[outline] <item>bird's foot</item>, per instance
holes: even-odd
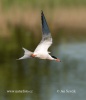
[[[31,57],[36,57],[36,55],[32,54]]]

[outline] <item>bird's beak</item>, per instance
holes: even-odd
[[[58,57],[56,60],[57,62],[61,62],[61,61]]]

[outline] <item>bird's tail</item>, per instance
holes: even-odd
[[[24,48],[22,48],[24,51],[24,56],[20,57],[22,58],[16,59],[18,60],[30,58],[33,52],[30,51]]]

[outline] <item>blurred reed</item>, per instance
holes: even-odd
[[[2,55],[1,63],[4,58],[5,61],[5,58],[10,56],[11,59],[11,55],[14,58],[18,58],[19,56],[18,51],[21,55],[21,51],[19,49],[23,46],[27,48],[29,48],[30,47],[33,51],[34,49],[40,40],[41,34],[38,33],[41,33],[41,16],[40,18],[41,9],[37,8],[35,9],[31,7],[30,6],[25,8],[20,8],[22,7],[15,5],[10,7],[12,8],[8,9],[3,9],[3,4],[0,8],[0,55]],[[53,37],[56,38],[55,40],[57,43],[57,39],[58,39],[58,43],[60,39],[60,36],[62,40],[62,37],[69,37],[69,38],[74,35],[76,37],[81,38],[82,34],[81,33],[85,34],[83,36],[84,38],[86,31],[86,11],[85,7],[78,7],[80,8],[72,7],[68,8],[64,7],[59,7],[57,8],[53,8],[52,10],[48,8],[44,8],[41,10],[43,10],[49,26],[51,32]],[[32,41],[33,39],[34,41]],[[35,43],[33,42],[35,41]]]

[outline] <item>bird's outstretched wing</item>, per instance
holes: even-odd
[[[40,53],[38,52],[48,52],[48,48],[50,47],[52,43],[52,39],[51,34],[46,21],[45,17],[43,13],[43,12],[42,10],[41,14],[42,28],[42,40],[41,41],[35,50],[34,53],[36,52]]]

